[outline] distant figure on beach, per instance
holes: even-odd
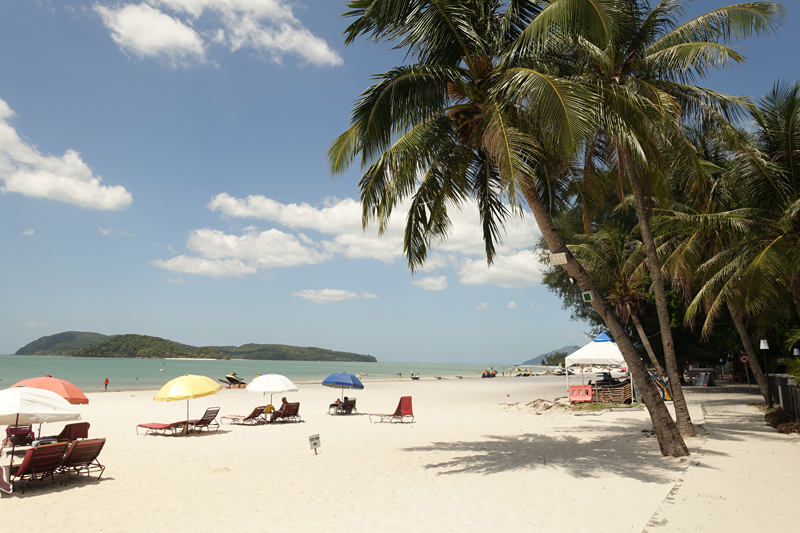
[[[104,390],[107,391],[108,386],[109,382],[109,379],[106,377],[104,381]]]

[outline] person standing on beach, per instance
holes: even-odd
[[[109,379],[106,377],[104,381],[104,390],[107,391],[108,386],[109,382]]]

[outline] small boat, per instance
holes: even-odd
[[[420,378],[421,377],[417,374],[411,374],[411,376],[410,376],[412,380],[419,380]]]
[[[237,388],[245,387],[247,383],[243,379],[239,378],[235,372],[233,372],[226,375],[224,380],[222,379],[217,379],[222,383],[228,386],[228,387]]]

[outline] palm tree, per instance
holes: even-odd
[[[613,13],[606,4],[577,0],[531,1],[521,0],[353,0],[346,15],[356,19],[345,32],[348,43],[363,35],[374,41],[398,42],[416,62],[377,76],[377,82],[358,98],[349,129],[331,144],[327,158],[333,174],[344,172],[360,154],[364,173],[360,180],[363,224],[376,221],[383,232],[394,207],[407,198],[410,202],[405,231],[404,249],[412,272],[424,263],[430,245],[446,237],[450,224],[448,209],[460,209],[469,197],[477,199],[487,257],[491,265],[506,217],[520,213],[523,201],[528,204],[551,251],[565,253],[569,261],[562,267],[586,290],[596,293],[592,279],[571,254],[555,227],[550,214],[567,204],[572,156],[595,127],[590,112],[597,100],[592,91],[562,77],[570,68],[569,37],[553,30],[568,28],[598,42],[613,24]],[[624,329],[602,299],[596,297],[591,303],[613,334],[641,390],[664,455],[682,456],[689,454],[677,428]],[[522,37],[536,46],[518,47]]]
[[[678,426],[683,434],[693,436],[695,433],[679,382],[680,378],[674,350],[667,299],[657,248],[651,227],[653,197],[667,194],[663,153],[686,142],[682,134],[682,123],[705,116],[712,116],[723,122],[726,113],[733,113],[746,101],[696,86],[695,79],[704,77],[709,70],[735,62],[744,62],[744,57],[726,44],[729,40],[769,32],[785,18],[785,10],[782,5],[769,2],[755,2],[724,7],[678,25],[685,3],[678,0],[661,0],[651,10],[649,2],[638,0],[620,0],[613,3],[618,10],[614,36],[601,43],[578,39],[576,49],[584,64],[581,74],[574,78],[597,89],[602,98],[595,117],[600,127],[599,138],[606,140],[608,160],[616,159],[620,180],[626,176],[632,191],[658,315],[667,370],[672,388]]]
[[[594,280],[606,280],[606,298],[618,317],[625,323],[632,321],[654,368],[661,379],[665,378],[664,372],[654,352],[638,316],[642,311],[641,303],[645,296],[646,274],[644,270],[641,242],[616,226],[587,235],[575,235],[583,244],[569,245],[570,250],[586,269]]]

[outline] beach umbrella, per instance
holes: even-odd
[[[189,400],[215,394],[222,388],[221,385],[217,384],[210,378],[204,376],[185,374],[166,383],[154,397],[154,401],[163,401],[165,402],[187,400],[187,423],[184,427],[184,434],[188,434],[189,406]]]
[[[66,400],[71,404],[89,404],[89,399],[74,385],[67,381],[55,378],[49,375],[46,376],[26,379],[11,386],[14,387],[21,386],[52,391]]]
[[[360,380],[354,375],[347,373],[334,373],[323,380],[322,384],[329,387],[342,389],[342,397],[344,389],[364,389],[364,386]]]
[[[253,393],[263,393],[261,394],[271,393],[270,404],[272,406],[272,398],[273,394],[278,394],[288,392],[297,392],[298,390],[295,384],[283,375],[274,374],[258,375],[246,388],[247,391]]]
[[[24,386],[16,386],[0,391],[0,424],[13,425],[42,424],[40,423],[74,420],[81,420],[81,414],[63,398],[52,391]],[[12,464],[16,440],[12,444]]]

